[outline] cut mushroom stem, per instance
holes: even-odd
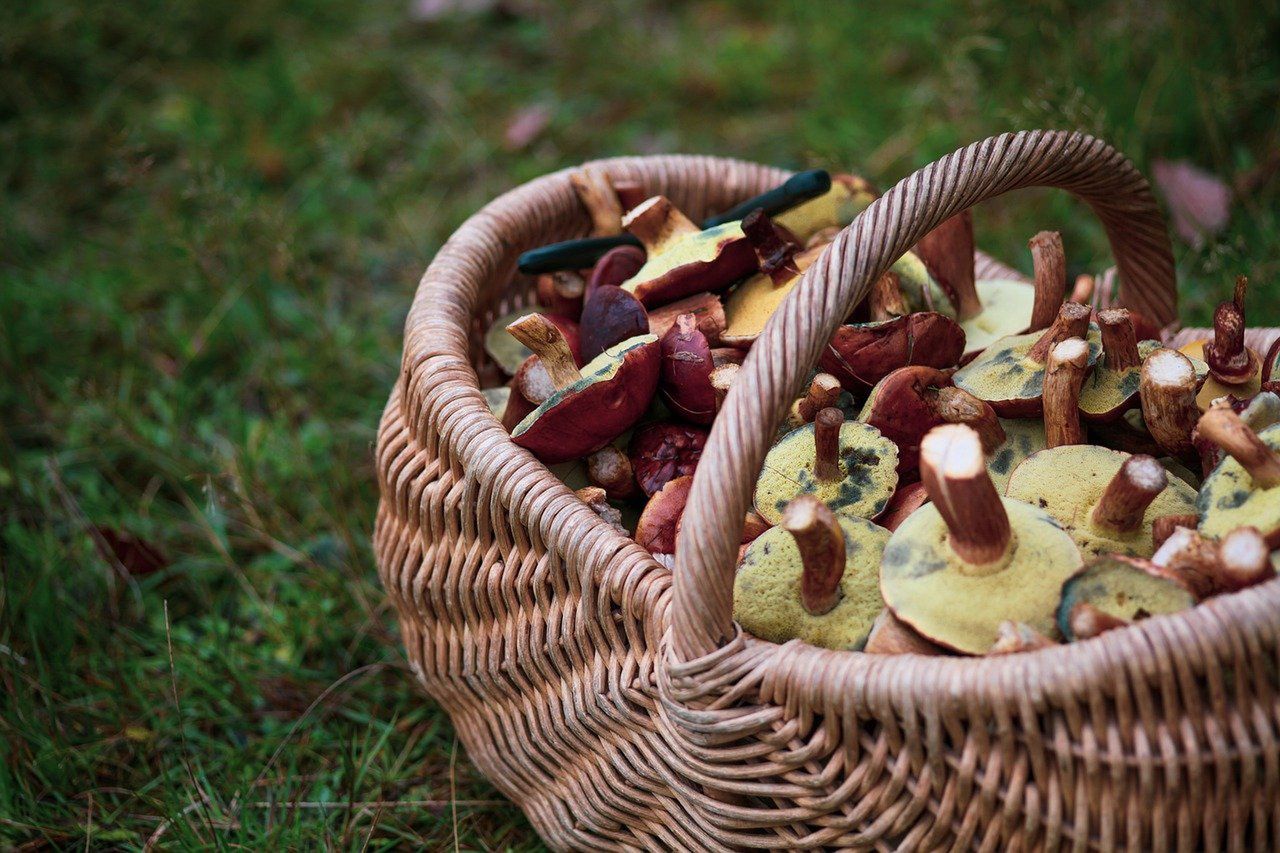
[[[1176,457],[1193,451],[1192,432],[1201,416],[1195,397],[1198,392],[1195,367],[1188,357],[1173,349],[1161,348],[1149,354],[1142,364],[1139,393],[1145,425],[1158,445]]]
[[[1214,339],[1204,345],[1205,360],[1216,378],[1227,384],[1238,384],[1248,381],[1257,370],[1256,359],[1245,345],[1244,335],[1246,327],[1244,305],[1248,279],[1241,275],[1237,280],[1233,300],[1220,303],[1214,312]]]
[[[1096,286],[1096,279],[1091,274],[1079,274],[1076,279],[1070,296],[1069,301],[1080,304],[1088,305],[1092,303],[1093,298]]]
[[[802,562],[800,593],[802,607],[812,615],[821,615],[831,610],[841,599],[841,583],[846,561],[845,541],[843,532],[835,516],[825,504],[811,495],[802,495],[789,503],[783,511],[781,525],[795,538]]]
[[[1236,591],[1269,579],[1276,574],[1270,560],[1270,549],[1263,535],[1255,527],[1243,527],[1230,531],[1220,540],[1209,538],[1189,528],[1178,527],[1151,559],[1153,563],[1177,575],[1201,599],[1226,592]]]
[[[587,467],[588,479],[591,484],[604,489],[609,497],[615,499],[624,499],[633,496],[637,491],[633,470],[628,456],[614,445],[607,445],[587,457]]]
[[[1035,296],[1028,331],[1033,332],[1048,328],[1053,324],[1063,303],[1066,287],[1066,269],[1065,254],[1060,233],[1055,231],[1042,231],[1035,235],[1028,243],[1033,258]]]
[[[757,208],[742,220],[741,228],[756,254],[760,271],[770,277],[776,286],[782,286],[801,274],[793,258],[799,249],[796,244],[784,239],[772,222],[762,209]]]
[[[622,232],[621,222],[623,207],[607,173],[599,167],[585,166],[570,173],[569,180],[583,207],[587,210],[592,222],[591,235],[596,236],[607,236],[616,235]]]
[[[1219,559],[1215,580],[1220,590],[1224,592],[1237,591],[1265,581],[1275,576],[1276,571],[1270,559],[1270,549],[1260,531],[1254,527],[1242,527],[1230,532],[1219,541],[1218,550]]]
[[[741,368],[739,364],[733,363],[726,363],[715,366],[711,373],[710,379],[715,398],[717,410],[722,406],[733,382]]]
[[[1067,302],[1059,306],[1057,316],[1028,352],[1028,358],[1039,364],[1046,364],[1050,351],[1059,343],[1069,338],[1086,338],[1091,311],[1088,306]]]
[[[541,274],[536,281],[536,291],[539,305],[544,306],[552,313],[568,316],[575,316],[581,310],[585,291],[585,281],[579,273],[569,270]]]
[[[820,372],[814,376],[804,396],[795,403],[791,419],[794,426],[800,426],[813,421],[821,410],[836,406],[842,390],[839,380],[831,374]]]
[[[1115,308],[1098,312],[1098,319],[1106,368],[1115,371],[1127,370],[1139,365],[1142,360],[1138,351],[1136,333],[1128,310],[1123,308]]]
[[[957,320],[964,321],[977,316],[983,309],[975,284],[973,223],[971,213],[966,211],[942,222],[919,241],[916,251],[935,278],[949,293],[955,303]]]
[[[1118,533],[1132,532],[1142,527],[1147,509],[1168,484],[1168,475],[1166,469],[1153,456],[1137,455],[1128,458],[1109,483],[1092,512],[1092,520],[1094,524]]]
[[[639,205],[626,214],[622,221],[623,227],[641,241],[651,253],[659,251],[667,244],[680,237],[700,233],[700,229],[679,210],[664,196],[654,196]]]
[[[1083,444],[1085,440],[1079,409],[1080,393],[1088,365],[1089,347],[1082,338],[1071,337],[1055,345],[1049,354],[1048,363],[1044,377],[1043,394],[1044,415],[1047,447],[1051,448],[1072,444]]]
[[[1057,645],[1056,642],[1025,623],[1006,620],[998,625],[996,641],[987,655],[1002,655],[1033,651]]]
[[[506,327],[509,333],[539,357],[557,391],[581,379],[582,375],[575,363],[572,352],[560,329],[540,314],[535,313],[522,317]]]
[[[1079,640],[1091,639],[1111,630],[1128,626],[1130,622],[1106,613],[1094,605],[1087,602],[1079,602],[1071,610],[1069,617],[1072,636]]]
[[[815,462],[813,472],[816,479],[823,482],[833,482],[844,478],[839,462],[840,437],[841,429],[844,423],[844,415],[838,408],[828,407],[819,411],[814,420]]]
[[[891,269],[879,277],[873,285],[868,296],[868,304],[872,321],[880,322],[903,316],[911,312],[902,294],[900,276]]]
[[[948,528],[950,548],[962,562],[961,571],[966,574],[983,575],[999,571],[1011,553],[1012,532],[1005,507],[986,469],[982,446],[977,432],[966,425],[950,424],[935,428],[922,440],[920,454],[921,476],[931,499]]]
[[[1248,472],[1256,488],[1267,489],[1280,485],[1280,455],[1266,445],[1250,427],[1244,423],[1227,401],[1216,401],[1200,419],[1197,428],[1199,435],[1217,445],[1230,455]]]
[[[963,389],[953,386],[949,386],[938,389],[936,397],[936,407],[938,413],[945,422],[953,424],[966,424],[978,433],[984,454],[991,455],[1006,442],[1007,436],[998,416],[989,403],[978,398]]]
[[[1156,517],[1152,523],[1152,536],[1154,549],[1158,551],[1179,527],[1194,529],[1198,525],[1199,517],[1194,514],[1173,514]]]

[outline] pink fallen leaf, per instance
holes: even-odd
[[[1195,247],[1203,245],[1207,237],[1212,237],[1225,227],[1230,216],[1231,190],[1224,181],[1186,161],[1156,160],[1153,165],[1154,182],[1165,198],[1170,210],[1174,229],[1181,238]]]
[[[504,146],[511,151],[521,150],[529,145],[546,130],[553,116],[549,107],[543,104],[535,104],[523,108],[515,112],[508,122],[504,132]]]
[[[412,20],[419,23],[430,23],[451,17],[462,17],[473,16],[492,11],[498,6],[498,0],[412,0],[409,9],[409,15]]]

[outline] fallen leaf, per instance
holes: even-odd
[[[1225,227],[1230,216],[1231,190],[1224,181],[1186,161],[1156,160],[1153,165],[1153,176],[1156,186],[1164,196],[1169,207],[1176,233],[1184,240],[1197,248],[1203,245],[1206,239],[1215,235]]]
[[[99,525],[95,527],[97,534],[94,540],[104,559],[118,562],[133,576],[144,576],[166,568],[169,564],[169,560],[158,547],[131,533]]]
[[[430,23],[450,17],[463,17],[483,14],[495,9],[498,5],[498,0],[412,0],[409,9],[409,17],[414,21],[420,23]]]
[[[508,122],[504,132],[504,145],[508,151],[517,151],[525,148],[544,132],[549,125],[552,115],[551,110],[545,104],[535,104],[523,108],[514,113]]]

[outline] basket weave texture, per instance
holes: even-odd
[[[994,659],[873,656],[762,642],[742,633],[732,621],[732,577],[741,523],[769,438],[831,332],[883,270],[939,221],[1004,191],[1037,185],[1067,189],[1086,201],[1108,231],[1123,287],[1121,302],[1163,325],[1176,319],[1173,264],[1163,222],[1143,178],[1115,150],[1086,135],[1036,130],[994,137],[956,152],[906,178],[862,214],[814,264],[756,343],[713,428],[682,526],[677,565],[670,571],[601,521],[537,460],[514,444],[488,410],[477,383],[488,371],[477,342],[485,320],[529,301],[529,283],[513,274],[521,250],[586,233],[589,224],[564,171],[541,178],[497,198],[460,227],[426,270],[406,323],[402,369],[381,421],[376,460],[382,494],[374,539],[380,576],[398,614],[410,665],[429,693],[449,712],[474,764],[527,813],[544,840],[559,849],[755,849],[847,847],[885,849],[1280,849],[1280,581],[1218,598],[1179,615],[1152,618],[1088,642]],[[785,180],[785,171],[720,158],[665,156],[599,161],[612,176],[638,180],[696,217],[720,210]],[[979,278],[1015,273],[979,255]],[[1280,332],[1254,332],[1250,344],[1265,348]]]

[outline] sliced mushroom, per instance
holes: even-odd
[[[921,448],[921,474],[932,501],[907,519],[890,537],[881,566],[881,592],[895,615],[931,641],[966,654],[986,654],[999,638],[999,625],[1006,620],[1018,621],[1047,636],[1056,634],[1055,617],[1062,582],[1082,566],[1081,553],[1071,538],[1046,511],[1017,500],[999,497],[987,472],[978,433],[963,424],[937,427],[925,439]]]
[[[1199,494],[1196,509],[1200,516],[1199,532],[1207,536],[1220,537],[1239,527],[1252,526],[1258,528],[1272,547],[1280,546],[1280,452],[1280,425],[1271,426],[1256,434],[1227,404],[1214,404],[1201,418],[1197,428],[1198,434],[1221,447],[1228,455],[1205,479]]]
[[[531,451],[545,462],[550,463],[580,458],[605,445],[631,427],[647,410],[656,390],[660,361],[658,343],[653,335],[633,338],[607,350],[586,365],[576,380],[564,375],[557,382],[558,390],[519,423],[512,432],[513,442]],[[539,355],[548,362],[547,352]],[[569,379],[568,384],[560,384],[563,379]]]
[[[1035,417],[1042,413],[1045,370],[1053,347],[1069,338],[1085,338],[1089,345],[1088,365],[1092,366],[1101,350],[1100,336],[1089,329],[1090,308],[1074,303],[1063,303],[1053,324],[1046,331],[1001,338],[957,372],[953,378],[955,384],[979,398],[988,401],[1002,417]]]
[[[702,230],[682,213],[664,196],[655,196],[627,213],[623,220],[623,226],[643,243],[647,251],[646,264],[622,286],[647,306],[660,305],[698,292],[719,290],[756,270],[756,258],[737,221]]]
[[[1073,615],[1080,604],[1086,604],[1108,617],[1130,623],[1151,616],[1177,612],[1194,606],[1196,599],[1191,590],[1175,573],[1163,569],[1144,559],[1114,554],[1103,554],[1093,559],[1063,584],[1061,601],[1057,615],[1059,629],[1068,640],[1082,639],[1073,627]],[[1085,630],[1090,637],[1101,631]]]
[[[677,477],[692,474],[696,468],[707,439],[707,432],[704,428],[667,421],[648,423],[635,430],[628,447],[628,454],[637,483],[645,495],[651,496],[658,491],[669,481]]]
[[[769,451],[756,486],[755,503],[757,511],[771,524],[777,524],[786,505],[802,494],[813,494],[838,515],[861,518],[873,518],[885,508],[897,485],[898,448],[872,426],[847,421],[838,409],[823,409],[813,423],[791,431]]]
[[[773,220],[788,231],[803,243],[819,232],[829,228],[842,228],[852,222],[878,195],[874,187],[863,178],[850,174],[833,174],[831,178],[831,187],[827,192],[776,215]]]
[[[1005,494],[1038,507],[1050,514],[1072,537],[1085,555],[1112,553],[1143,557],[1153,554],[1152,528],[1155,518],[1164,515],[1194,512],[1196,493],[1180,479],[1169,479],[1163,466],[1151,456],[1134,456],[1092,445],[1067,445],[1045,450],[1030,457],[1013,472]]]
[[[778,644],[796,639],[821,647],[838,650],[861,650],[875,619],[883,607],[878,585],[878,565],[889,532],[866,520],[834,515],[824,503],[810,495],[796,497],[783,511],[780,525],[764,532],[747,547],[734,584],[734,618],[753,635]]]

